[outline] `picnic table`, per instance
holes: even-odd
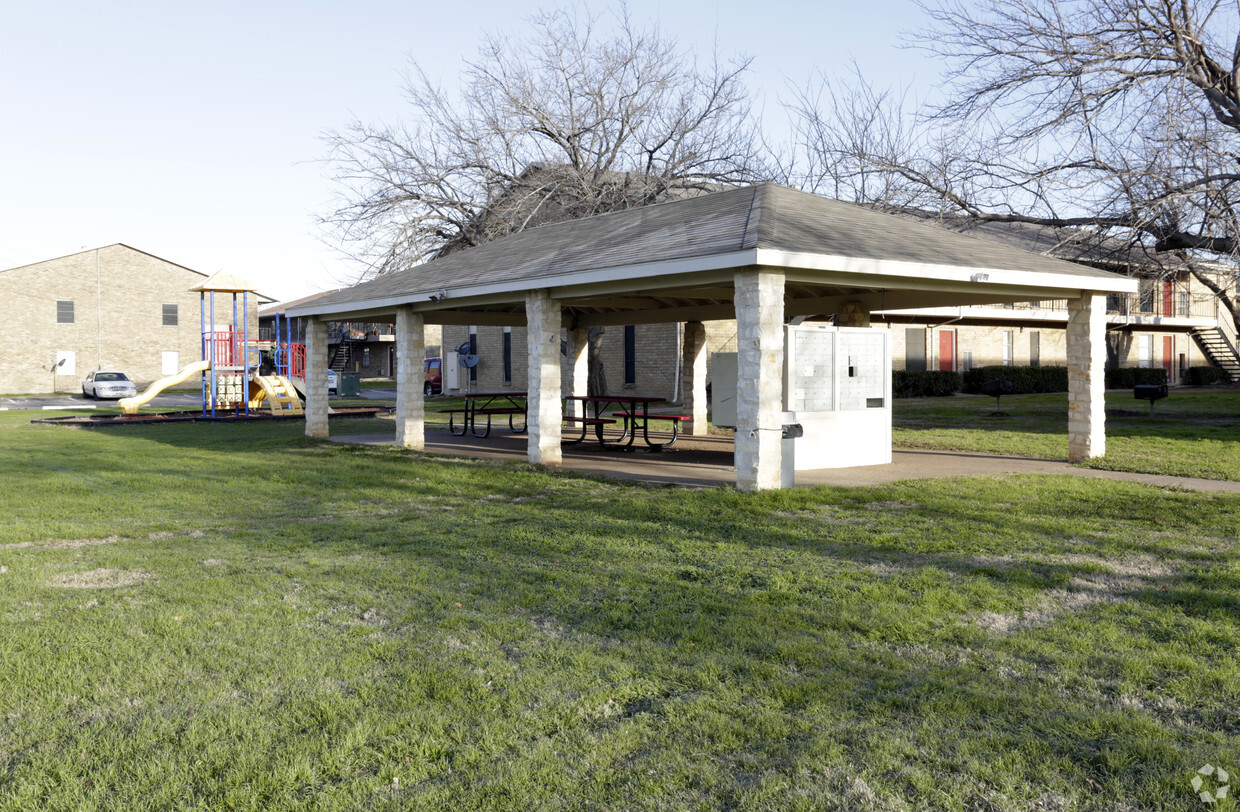
[[[604,395],[600,396],[570,396],[565,400],[581,402],[587,406],[587,415],[582,417],[564,416],[565,423],[580,424],[582,429],[580,436],[564,442],[571,446],[584,441],[591,427],[601,447],[605,449],[632,451],[639,428],[645,444],[650,451],[658,452],[674,444],[678,436],[680,423],[688,420],[688,416],[672,414],[653,414],[649,412],[649,404],[662,402],[664,398],[633,395]],[[669,441],[660,443],[652,441],[649,436],[649,423],[651,419],[667,420],[672,422],[672,436]],[[621,423],[621,433],[618,438],[608,439],[605,433],[606,427]]]
[[[439,411],[449,414],[449,430],[453,436],[464,436],[467,432],[482,439],[490,435],[492,416],[507,416],[510,431],[518,434],[526,432],[528,427],[527,422],[525,401],[527,393],[523,391],[507,391],[503,392],[473,392],[453,393],[448,396],[462,400],[462,406]],[[515,423],[516,415],[522,415],[522,424],[518,427]],[[485,424],[479,432],[479,420],[485,416]],[[456,420],[459,414],[461,423],[458,430]]]

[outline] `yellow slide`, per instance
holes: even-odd
[[[120,399],[118,403],[124,415],[132,415],[137,414],[138,408],[147,403],[166,388],[182,382],[194,374],[202,372],[210,369],[210,361],[199,361],[184,367],[176,373],[157,380],[144,392],[136,396]]]
[[[259,408],[265,400],[269,404],[272,414],[303,415],[303,411],[300,398],[290,379],[284,376],[255,376],[251,381],[249,388],[250,408]]]

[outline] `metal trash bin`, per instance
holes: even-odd
[[[795,439],[802,437],[804,433],[802,425],[796,422],[796,414],[792,412],[781,412],[781,488],[793,488],[795,484]]]
[[[360,395],[360,373],[356,372],[339,372],[338,376],[337,393],[339,396],[356,397]]]

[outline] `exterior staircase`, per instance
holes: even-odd
[[[1207,328],[1195,330],[1191,333],[1205,356],[1215,365],[1226,371],[1232,383],[1240,383],[1240,354],[1228,339],[1220,328]]]
[[[348,367],[351,357],[351,350],[350,343],[346,341],[342,341],[335,345],[328,364],[329,368],[338,372],[345,371]]]

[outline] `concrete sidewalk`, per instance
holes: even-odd
[[[1016,474],[1054,474],[1136,482],[1159,487],[1176,487],[1192,491],[1240,493],[1240,482],[1106,471],[1077,467],[1062,461],[956,452],[895,450],[892,464],[796,472],[796,486],[871,486],[895,481],[964,476]],[[704,487],[733,486],[736,474],[733,465],[733,444],[730,437],[680,438],[674,447],[657,454],[639,448],[631,452],[605,451],[590,443],[564,447],[563,469],[630,480]],[[497,427],[488,438],[452,437],[445,428],[433,427],[427,429],[425,452],[479,459],[520,462],[526,460],[526,437]],[[381,434],[331,436],[335,442],[394,446],[394,432]]]

